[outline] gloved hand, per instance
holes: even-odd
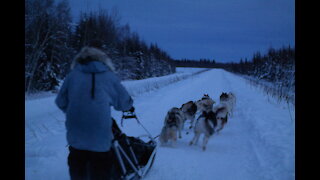
[[[129,110],[130,112],[134,112],[135,110],[136,109],[132,106]]]

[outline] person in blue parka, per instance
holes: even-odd
[[[110,178],[113,154],[111,148],[113,136],[112,131],[111,106],[116,110],[121,111],[134,110],[133,101],[131,97],[121,83],[119,78],[115,75],[113,65],[111,60],[103,51],[99,49],[97,43],[91,43],[94,45],[83,47],[75,57],[71,65],[71,72],[67,75],[55,101],[57,106],[66,114],[66,120],[67,140],[70,152],[68,158],[69,172],[72,180],[85,179],[101,179],[105,180]]]

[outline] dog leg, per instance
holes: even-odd
[[[168,141],[169,140],[165,137],[161,137],[159,138],[161,146],[164,146]]]
[[[172,146],[175,147],[177,143],[177,137],[176,132],[173,137],[173,141]]]
[[[200,133],[198,133],[196,137],[195,142],[194,144],[197,145],[198,144],[199,136],[200,138]]]
[[[195,142],[198,138],[200,134],[196,132],[195,133],[195,134],[192,140],[189,144],[190,145],[196,144],[195,143]]]
[[[181,126],[181,130],[184,130],[184,122],[182,122]]]
[[[223,128],[223,126],[222,126],[217,130],[217,134],[219,134],[219,133]]]
[[[193,138],[190,142],[189,145],[193,145],[196,137],[196,133]]]
[[[208,142],[209,138],[209,137],[205,135],[203,139],[203,144],[202,148],[204,152],[206,150],[206,146]]]
[[[216,132],[218,135],[220,131],[221,131],[223,127],[222,123],[216,131]]]
[[[192,129],[193,127],[193,121],[191,119],[189,129]]]
[[[161,147],[162,146],[164,145],[164,142],[162,138],[160,137],[159,139]]]
[[[194,118],[191,118],[190,126],[189,129],[192,129],[193,127],[194,119],[196,118],[192,117]]]
[[[178,129],[179,135],[180,140],[182,138],[181,133],[183,128],[183,124],[180,124]]]
[[[224,128],[225,122],[222,122],[220,127],[217,131],[217,133],[218,135],[220,131]]]

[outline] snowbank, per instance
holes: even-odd
[[[211,69],[197,68],[177,68],[177,73],[170,75],[159,77],[150,78],[141,80],[122,81],[122,83],[126,88],[131,96],[135,97],[146,92],[152,91],[166,86],[173,83],[186,79],[194,75],[210,70]]]

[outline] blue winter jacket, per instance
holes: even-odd
[[[113,137],[111,129],[112,128],[111,111],[110,105],[119,111],[124,111],[129,110],[134,102],[124,87],[120,84],[120,80],[103,62],[97,61],[92,61],[86,64],[81,64],[77,63],[75,67],[67,76],[60,90],[55,102],[62,111],[66,113],[66,117],[67,141],[69,145],[77,149],[99,152],[104,152],[110,150],[111,144]]]

